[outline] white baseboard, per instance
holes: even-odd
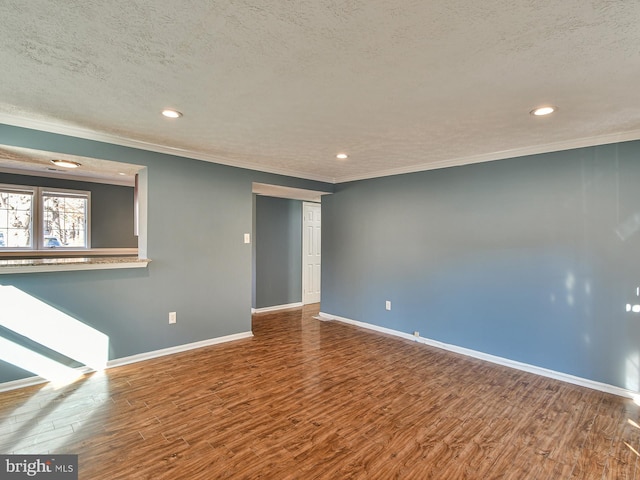
[[[294,303],[286,304],[267,307],[257,308],[258,309],[252,308],[251,313],[253,314],[271,312],[282,310],[302,307],[304,303],[300,302],[296,302]]]
[[[252,337],[253,333],[249,331],[210,339],[158,350],[134,355],[117,359],[111,360],[107,362],[107,368],[112,368],[164,356],[209,346]]]
[[[139,362],[204,347],[252,337],[253,333],[249,331],[210,339],[176,346],[138,354],[108,361],[106,367],[107,369]],[[35,376],[8,382],[0,383],[0,393],[11,390],[46,383],[49,381],[39,376]],[[85,366],[74,368],[81,374],[90,373],[94,370]]]
[[[633,399],[637,402],[640,398],[640,393],[612,385],[607,384],[528,364],[454,345],[422,337],[417,337],[411,334],[331,314],[320,312],[316,318],[325,321],[334,320],[371,330],[395,336],[420,343],[493,363],[550,378],[627,398]]]

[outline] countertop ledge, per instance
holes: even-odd
[[[117,256],[106,256],[104,257],[79,257],[57,258],[12,259],[0,259],[0,274],[29,273],[68,271],[110,269],[137,268],[146,268],[151,259],[141,259],[137,257]]]

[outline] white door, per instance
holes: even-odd
[[[305,203],[303,205],[303,279],[302,283],[303,293],[303,304],[317,303],[320,302],[321,285],[321,205],[316,203]]]

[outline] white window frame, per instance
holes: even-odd
[[[4,252],[22,251],[26,252],[37,251],[43,251],[47,252],[58,251],[87,250],[91,248],[91,192],[79,190],[60,188],[40,187],[24,185],[4,184],[0,184],[0,191],[7,191],[13,193],[30,193],[32,196],[32,218],[31,227],[32,245],[29,247],[0,247],[0,255]],[[49,193],[56,195],[74,198],[85,198],[87,202],[87,208],[85,218],[85,226],[86,244],[84,247],[72,246],[48,247],[44,247],[44,196]]]
[[[31,230],[30,234],[31,238],[31,246],[27,247],[0,247],[0,252],[13,251],[31,251],[36,249],[37,241],[37,235],[35,231],[35,228],[37,224],[37,210],[36,212],[37,192],[36,187],[24,185],[0,184],[0,191],[4,192],[8,192],[12,194],[30,194],[32,197],[31,226]],[[5,238],[5,245],[8,241],[8,238]]]

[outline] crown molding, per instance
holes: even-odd
[[[0,113],[0,123],[8,125],[90,140],[159,153],[193,159],[245,169],[286,176],[334,184],[336,178],[320,175],[310,174],[306,172],[272,167],[254,163],[234,160],[193,150],[186,149],[137,140],[130,138],[85,128],[58,123],[32,119]]]
[[[233,167],[334,184],[412,173],[526,156],[629,141],[640,140],[640,130],[601,135],[539,145],[518,148],[419,164],[405,167],[395,168],[366,173],[336,177],[312,174],[305,172],[267,166],[250,162],[239,161],[201,152],[142,141],[80,127],[32,119],[0,113],[0,123],[14,126],[107,143],[165,154],[215,163]]]
[[[334,178],[336,184],[355,181],[426,171],[506,159],[568,150],[629,141],[640,140],[640,129],[626,132],[596,136],[525,147],[451,159],[386,170],[360,175],[350,175]]]

